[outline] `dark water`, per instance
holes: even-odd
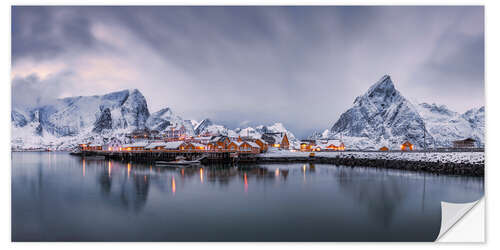
[[[86,160],[63,153],[12,153],[12,240],[17,241],[433,241],[439,233],[441,216],[440,202],[471,202],[483,196],[483,178],[444,176],[411,172],[325,165],[283,164],[257,165],[240,168],[226,166],[195,168],[185,170],[157,168],[149,165],[102,160]]]

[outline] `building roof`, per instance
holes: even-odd
[[[149,143],[145,141],[137,141],[139,142],[129,143],[131,144],[126,144],[122,145],[122,147],[126,147],[124,148],[131,147],[146,147]]]
[[[318,145],[324,145],[328,146],[332,145],[337,146],[339,146],[343,143],[340,140],[336,139],[329,139],[327,140],[318,140]]]
[[[196,147],[205,147],[206,145],[200,143],[192,142],[191,144]]]
[[[250,141],[243,141],[245,142],[251,146],[252,147],[256,148],[260,148],[260,147],[257,143]]]
[[[153,142],[151,143],[144,148],[147,149],[153,149],[153,148],[166,146],[167,143],[165,142]]]
[[[230,144],[233,143],[237,145],[238,147],[244,143],[244,141],[239,141],[233,140],[235,141],[231,141]]]
[[[185,143],[182,141],[174,141],[170,142],[167,142],[164,147],[166,149],[176,149],[178,148],[183,144]]]
[[[195,139],[205,140],[209,140],[213,137],[209,136],[198,136],[200,137],[196,137]]]
[[[476,140],[472,138],[466,138],[466,139],[453,141],[456,142],[475,142]]]

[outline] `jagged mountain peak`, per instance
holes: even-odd
[[[376,93],[391,93],[395,91],[396,91],[394,84],[390,76],[386,74],[387,75],[382,76],[379,80],[372,85],[366,93],[366,95],[368,95]]]
[[[332,127],[330,136],[342,136],[365,138],[375,147],[379,144],[386,143],[396,145],[405,140],[411,140],[415,145],[424,146],[424,133],[425,129],[424,122],[414,106],[405,98],[400,93],[395,87],[389,75],[384,75],[381,79],[376,82],[370,87],[366,93],[356,98],[353,106],[341,115],[339,119]],[[433,140],[427,136],[425,143],[426,144]]]
[[[353,148],[365,148],[378,149],[382,144],[397,149],[402,142],[408,140],[419,148],[450,147],[453,141],[470,137],[476,139],[481,146],[484,139],[484,107],[472,109],[462,114],[453,111],[445,105],[422,103],[415,106],[398,91],[389,76],[385,75],[368,89],[366,93],[357,97],[352,107],[342,114],[335,124],[323,136],[343,136],[347,146]]]
[[[25,144],[42,144],[49,141],[54,142],[58,142],[77,140],[81,138],[114,133],[123,133],[137,129],[141,129],[146,127],[146,122],[150,115],[148,109],[146,100],[140,91],[136,89],[128,89],[113,92],[102,95],[69,97],[58,99],[40,106],[27,108],[19,112],[14,109],[12,110],[13,130],[13,138]]]
[[[390,107],[391,103],[399,102],[403,99],[404,100],[399,91],[395,87],[390,76],[385,74],[381,79],[376,82],[362,95],[357,97],[354,102],[354,105],[359,106],[364,106],[375,111],[382,112]]]

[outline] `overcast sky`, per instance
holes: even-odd
[[[304,137],[314,130],[321,131],[332,126],[341,114],[351,106],[356,96],[363,94],[370,86],[385,74],[391,75],[397,89],[411,101],[443,104],[458,112],[484,105],[484,7],[83,7],[12,7],[12,71],[13,105],[31,104],[36,101],[69,96],[101,94],[122,89],[138,88],[146,98],[152,112],[168,106],[186,119],[202,119],[206,117],[232,128],[281,122],[299,137]]]

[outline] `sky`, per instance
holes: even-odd
[[[484,8],[479,6],[455,7],[363,7],[356,6],[282,7],[169,7],[162,6],[136,7],[43,7],[13,6],[12,11],[12,24],[11,77],[13,106],[28,106],[61,97],[102,94],[125,89],[139,89],[145,97],[152,112],[168,107],[185,119],[199,120],[207,118],[231,128],[251,126],[281,122],[298,137],[305,137],[314,131],[322,131],[332,126],[343,112],[350,108],[354,100],[385,74],[389,74],[398,90],[414,103],[426,102],[439,104],[461,113],[484,104]]]

